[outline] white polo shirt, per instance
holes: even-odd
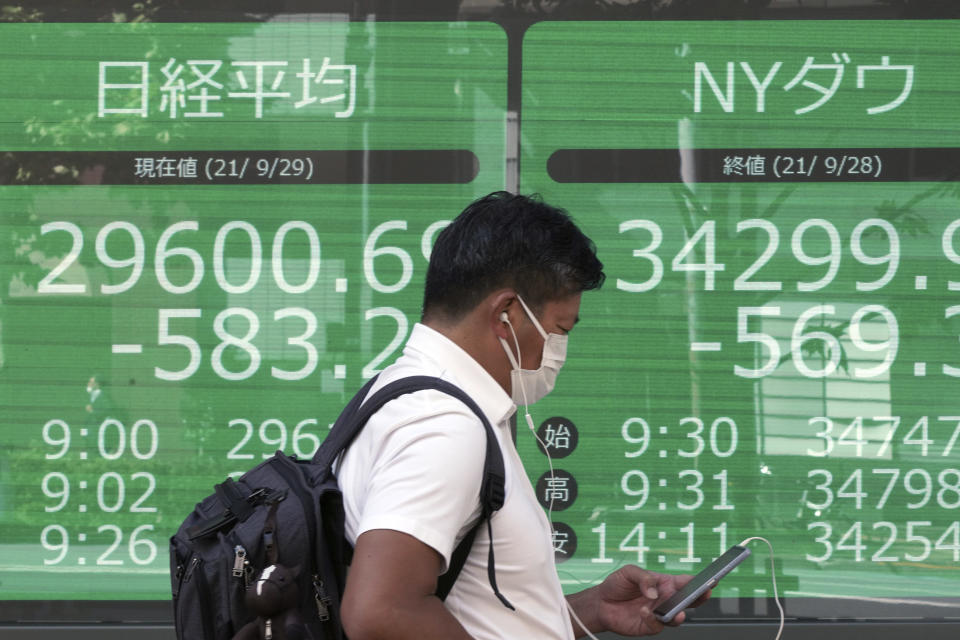
[[[400,358],[382,373],[371,393],[387,383],[411,375],[435,375],[460,387],[475,400],[494,428],[503,455],[506,474],[504,506],[492,517],[497,583],[502,594],[515,606],[516,612],[505,608],[492,592],[487,573],[489,537],[485,526],[478,531],[472,549],[445,605],[476,640],[573,639],[573,633],[555,566],[550,525],[536,498],[510,435],[509,418],[517,408],[501,387],[472,357],[443,335],[421,324],[416,324]],[[437,390],[427,390],[401,396],[386,405],[372,417],[342,458],[338,476],[344,499],[347,538],[353,545],[361,533],[375,529],[389,529],[408,533],[443,555],[445,570],[455,547],[480,515],[479,495],[487,437],[480,421],[465,404]]]

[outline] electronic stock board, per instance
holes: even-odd
[[[551,511],[559,576],[569,592],[588,586],[627,561],[660,571],[691,572],[743,538],[762,534],[773,542],[789,612],[815,617],[832,615],[832,597],[855,595],[858,615],[887,617],[892,609],[936,616],[955,604],[956,571],[960,566],[960,175],[960,70],[954,22],[724,22],[539,23],[523,34],[519,128],[507,105],[507,38],[491,23],[326,22],[265,24],[35,25],[3,27],[3,92],[0,96],[3,250],[0,308],[0,518],[4,600],[162,600],[170,597],[166,539],[197,500],[225,475],[242,471],[277,450],[308,457],[353,391],[395,357],[419,314],[424,269],[434,236],[469,200],[507,185],[518,158],[518,188],[567,209],[596,242],[609,279],[600,291],[587,293],[557,390],[531,410],[555,470],[524,429],[517,441],[539,498]],[[716,591],[731,616],[767,611],[737,603],[771,596],[769,561],[761,551]]]

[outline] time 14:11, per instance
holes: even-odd
[[[639,521],[620,542],[617,548],[622,553],[636,553],[636,564],[646,565],[646,553],[652,549],[645,544],[645,523]],[[698,564],[704,559],[694,554],[695,523],[690,522],[677,530],[685,537],[686,547],[685,554],[676,560],[681,563],[688,564]],[[590,559],[591,563],[602,564],[612,564],[615,560],[607,555],[607,523],[604,522],[590,530],[598,535],[599,551],[597,556]],[[717,554],[708,554],[711,558],[722,553],[728,548],[727,537],[727,523],[722,523],[710,530],[718,536]],[[662,542],[667,542],[668,534],[665,530],[657,531],[657,536]]]

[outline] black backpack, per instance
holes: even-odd
[[[468,555],[476,533],[485,520],[489,532],[491,515],[502,506],[504,498],[504,463],[490,423],[473,400],[457,386],[435,377],[413,376],[386,385],[364,402],[375,379],[369,381],[350,401],[311,460],[299,460],[280,451],[236,480],[229,479],[214,486],[215,493],[202,500],[170,539],[171,580],[177,640],[230,640],[239,629],[258,617],[243,604],[247,589],[271,563],[298,568],[295,580],[299,593],[298,615],[310,640],[343,640],[339,610],[352,550],[344,535],[344,515],[341,495],[332,466],[372,415],[387,402],[403,394],[434,388],[461,400],[479,417],[486,431],[486,452],[480,498],[481,518],[455,550],[448,571],[439,579],[437,594],[442,599],[449,593]],[[496,587],[492,531],[488,560],[488,576],[495,594],[506,607],[513,608]]]

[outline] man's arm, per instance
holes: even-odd
[[[628,636],[652,635],[660,632],[666,626],[655,617],[653,610],[656,603],[667,598],[692,579],[692,575],[673,575],[650,572],[633,565],[627,565],[612,573],[599,585],[571,595],[567,597],[568,604],[591,632],[611,631]],[[577,638],[586,635],[583,628],[573,619],[573,627]],[[684,621],[685,615],[682,611],[668,626],[676,626]],[[693,605],[698,606],[709,597],[709,591]]]
[[[438,576],[442,568],[443,559],[437,551],[408,534],[386,529],[374,529],[363,533],[358,537],[349,573],[341,611],[346,634],[352,640],[374,640],[378,639],[401,640],[409,639],[426,640],[470,640],[470,636],[435,594]]]

